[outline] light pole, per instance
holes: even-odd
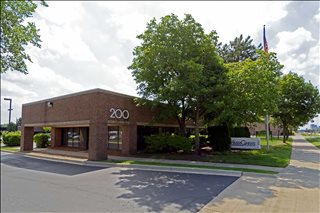
[[[4,100],[6,100],[10,101],[9,110],[8,108],[9,114],[9,125],[11,122],[11,111],[13,110],[12,107],[12,99],[10,98],[4,98]]]

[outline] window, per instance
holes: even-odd
[[[117,150],[121,150],[122,148],[122,131],[120,127],[118,126],[108,126],[108,149]]]
[[[63,144],[64,146],[73,147],[80,147],[80,128],[65,128],[67,129],[63,129]]]

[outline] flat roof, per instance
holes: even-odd
[[[26,103],[21,105],[24,106],[31,105],[45,102],[57,100],[63,99],[76,96],[88,94],[93,93],[102,93],[114,95],[129,98],[140,98],[136,96],[132,96],[124,94],[111,91],[98,88],[94,88],[96,89],[92,89],[84,91],[73,93],[65,95],[49,98],[37,101]]]

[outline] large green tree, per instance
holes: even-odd
[[[320,111],[320,97],[318,88],[314,87],[310,82],[305,82],[304,78],[295,73],[290,72],[282,77],[279,84],[279,95],[278,110],[274,113],[274,117],[276,117],[282,124],[284,136],[282,141],[285,142],[288,134],[288,127],[296,128],[300,126],[305,124],[316,116]]]
[[[224,110],[220,115],[217,120],[220,123],[226,123],[230,126],[235,125],[246,125],[253,122],[260,121],[261,117],[276,111],[278,92],[278,84],[281,74],[281,70],[283,67],[278,60],[275,53],[267,54],[261,50],[258,50],[257,53],[259,57],[254,61],[248,58],[244,61],[227,64],[229,80],[228,85],[228,93],[225,97],[224,102]]]
[[[260,43],[257,47],[252,43],[253,41],[249,35],[245,39],[242,34],[240,36],[235,38],[234,40],[229,42],[229,44],[225,44],[223,46],[222,43],[219,43],[218,48],[219,55],[223,58],[226,63],[236,62],[240,62],[245,60],[249,58],[253,60],[256,60],[259,56],[260,55],[256,53],[258,49],[262,49],[262,45]]]
[[[133,76],[138,85],[138,92],[142,97],[140,104],[144,100],[152,100],[151,102],[145,101],[155,107],[161,106],[165,103],[168,107],[164,110],[160,110],[159,117],[166,118],[175,116],[180,126],[180,131],[181,135],[186,135],[186,120],[193,119],[196,125],[196,135],[197,149],[199,150],[198,134],[199,130],[199,122],[201,115],[206,112],[210,102],[219,94],[222,86],[226,79],[225,70],[222,59],[217,55],[215,47],[218,38],[215,32],[206,34],[200,24],[195,21],[191,15],[186,14],[183,20],[179,20],[176,15],[172,14],[161,18],[160,23],[153,19],[148,23],[146,31],[142,34],[137,36],[142,41],[141,45],[137,46],[134,51],[134,57],[132,65],[128,68],[132,70]]]
[[[1,17],[0,39],[1,61],[1,73],[4,73],[8,71],[17,71],[26,74],[28,73],[27,67],[25,63],[25,60],[32,62],[30,56],[26,53],[25,49],[27,45],[31,44],[35,46],[40,48],[40,37],[38,33],[38,30],[33,22],[28,22],[26,18],[32,17],[32,15],[35,11],[38,5],[35,1],[27,0],[20,1],[0,1]],[[44,1],[40,1],[41,5],[48,6]]]

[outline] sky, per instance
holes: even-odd
[[[320,15],[320,9],[319,2],[277,2],[270,1],[266,2],[258,1],[254,2],[210,1],[157,1],[121,2],[101,1],[94,2],[66,1],[47,1],[49,7],[38,7],[33,17],[27,20],[35,22],[42,40],[41,49],[31,46],[26,48],[34,63],[27,63],[29,74],[25,75],[17,72],[8,72],[1,75],[1,123],[8,123],[8,113],[9,103],[2,98],[13,98],[12,120],[21,117],[21,104],[95,88],[100,88],[125,94],[137,96],[136,84],[128,67],[132,63],[134,47],[141,43],[135,36],[144,32],[147,23],[154,17],[158,20],[162,17],[172,13],[177,14],[181,20],[185,14],[191,14],[203,27],[207,33],[213,30],[217,31],[220,42],[227,43],[241,34],[252,37],[255,45],[262,43],[262,27],[266,24],[266,34],[270,51],[277,53],[279,61],[284,65],[283,73],[296,72],[314,85],[320,87],[319,47]],[[320,117],[313,120],[318,125],[320,125]]]

